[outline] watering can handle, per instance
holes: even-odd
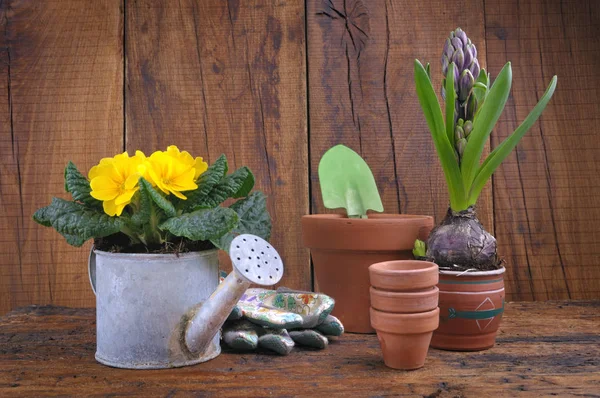
[[[94,245],[92,245],[88,259],[88,274],[91,287],[95,295],[96,295],[96,255],[94,251]]]

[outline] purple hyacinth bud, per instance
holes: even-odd
[[[466,68],[470,67],[471,63],[472,63],[474,58],[473,57],[471,49],[469,45],[468,44],[465,48],[464,57],[464,67]]]
[[[447,56],[449,58],[451,57],[454,51],[454,48],[450,39],[451,38],[447,38],[445,43],[444,45],[443,54]]]
[[[448,57],[444,54],[443,56],[442,54],[442,70],[444,77],[447,73],[447,70],[449,65],[449,61]]]
[[[474,78],[475,79],[477,79],[479,77],[480,71],[480,67],[477,59],[475,59],[473,63],[471,65],[469,69],[471,72]]]
[[[457,49],[463,49],[462,41],[457,37],[455,37],[451,40],[452,46],[456,52]]]
[[[454,62],[457,68],[461,70],[463,69],[464,61],[464,54],[462,50],[463,49],[458,48],[454,53],[452,57],[452,62]]]
[[[459,68],[458,68],[456,64],[455,63],[454,70],[454,77],[455,87],[458,87],[458,82],[460,74]]]
[[[469,69],[462,71],[458,85],[459,89],[459,101],[465,101],[470,93],[475,81]]]
[[[478,58],[477,57],[477,50],[475,45],[471,43],[471,51],[474,59]]]
[[[457,28],[454,33],[455,33],[455,36],[459,38],[462,42],[462,47],[466,46],[468,39],[466,34],[462,29],[458,28]]]
[[[445,79],[443,79],[443,81],[441,91],[441,95],[443,100],[445,100],[446,96],[445,85]]]

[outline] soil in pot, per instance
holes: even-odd
[[[431,346],[440,349],[459,351],[476,351],[488,349],[493,347],[504,309],[505,293],[503,275],[506,269],[502,268],[498,270],[474,272],[461,272],[441,271],[438,285],[440,292],[439,304],[440,312],[440,323],[432,338]]]
[[[374,333],[370,321],[369,278],[368,267],[375,263],[394,260],[413,259],[412,248],[416,239],[426,239],[433,226],[433,218],[428,216],[377,214],[369,215],[368,219],[351,219],[339,214],[325,214],[321,215],[310,215],[302,217],[302,225],[304,245],[310,249],[315,271],[317,290],[332,297],[337,301],[333,314],[339,318],[344,325],[347,332],[364,333]]]

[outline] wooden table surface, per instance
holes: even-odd
[[[199,365],[178,369],[141,371],[115,369],[98,364],[94,359],[95,345],[95,310],[54,307],[27,307],[12,312],[0,319],[0,397],[32,396],[151,396],[174,397],[201,396],[275,396],[283,395],[328,396],[342,395],[357,396],[405,395],[431,397],[550,396],[600,396],[600,302],[508,303],[495,348],[487,351],[472,353],[447,352],[431,349],[425,367],[419,370],[408,372],[389,369],[384,366],[376,337],[372,335],[345,334],[323,351],[296,348],[289,356],[283,357],[273,355],[224,353],[214,360]]]

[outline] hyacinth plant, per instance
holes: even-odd
[[[507,102],[512,82],[511,62],[506,63],[492,85],[489,74],[479,64],[476,47],[468,38],[465,32],[458,27],[446,40],[442,54],[442,70],[444,77],[442,85],[445,113],[444,117],[432,84],[429,63],[425,67],[416,59],[414,65],[417,94],[437,151],[447,183],[450,200],[450,207],[446,216],[439,226],[433,229],[426,243],[417,240],[414,251],[415,256],[429,259],[438,264],[441,269],[461,270],[472,269],[486,270],[500,268],[500,263],[496,251],[496,239],[486,231],[476,216],[475,206],[482,189],[495,171],[539,117],[554,93],[558,77],[553,77],[546,91],[534,108],[517,129],[493,150],[481,164],[481,158],[487,141]]]
[[[49,206],[41,208],[34,214],[33,219],[42,225],[56,229],[73,246],[80,246],[89,239],[105,239],[127,243],[121,251],[167,251],[174,242],[204,242],[203,248],[217,247],[227,251],[231,241],[237,234],[250,233],[268,239],[270,234],[271,224],[264,194],[258,191],[252,192],[255,177],[247,167],[243,167],[228,175],[228,163],[223,154],[210,167],[201,157],[193,158],[187,151],[181,151],[175,146],[169,146],[166,151],[157,151],[146,157],[140,150],[130,157],[127,152],[101,160],[99,164],[90,169],[87,178],[82,175],[73,163],[69,162],[65,170],[65,190],[72,195],[72,201],[54,197]],[[221,205],[229,198],[240,199],[227,208]]]

